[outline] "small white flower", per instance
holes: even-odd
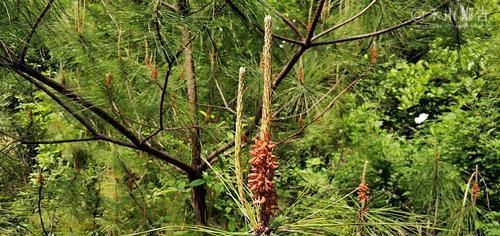
[[[426,113],[421,113],[419,116],[414,119],[416,124],[420,124],[424,122],[428,117],[429,115]]]
[[[284,45],[283,44],[279,44],[280,49],[281,48],[284,48]]]

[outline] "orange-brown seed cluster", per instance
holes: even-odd
[[[363,183],[361,183],[358,187],[358,192],[357,190],[358,196],[359,201],[367,201],[369,196],[369,188],[367,184]]]
[[[264,222],[268,222],[272,213],[277,206],[277,197],[275,185],[273,180],[275,173],[275,171],[278,167],[277,157],[272,153],[275,146],[270,139],[269,132],[265,132],[264,137],[259,137],[254,140],[254,145],[252,145],[250,153],[252,157],[250,164],[252,165],[251,172],[248,176],[249,187],[253,194],[254,204],[261,204],[260,216]]]
[[[472,193],[473,201],[476,201],[479,196],[480,192],[480,188],[479,185],[477,181],[475,181],[472,188]]]

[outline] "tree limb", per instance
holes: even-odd
[[[310,45],[313,47],[322,45],[326,45],[339,43],[353,41],[361,39],[368,38],[380,35],[385,33],[390,32],[403,27],[407,25],[409,25],[427,17],[433,14],[434,12],[435,11],[430,11],[423,15],[405,21],[391,27],[387,28],[377,31],[369,33],[353,36],[339,39],[329,40],[317,42],[314,42]]]
[[[57,140],[53,140],[35,141],[23,140],[22,139],[21,144],[59,144],[66,143],[85,142],[101,140],[97,135],[96,137],[82,138],[73,139]]]
[[[67,111],[85,127],[88,131],[94,135],[98,135],[98,132],[91,123],[90,121],[84,118],[80,115],[77,112],[77,111],[64,102],[64,101],[51,91],[48,89],[41,83],[27,75],[23,73],[18,73],[18,74],[30,83],[34,85],[45,93],[52,99]]]
[[[95,114],[104,120],[122,134],[133,143],[138,147],[141,143],[134,133],[129,130],[118,121],[105,111],[97,106],[93,103],[87,99],[83,98],[70,89],[62,85],[34,70],[33,68],[29,67],[23,63],[13,63],[12,68],[19,74],[25,73],[27,75],[46,85],[65,96],[76,103],[88,109]]]
[[[317,35],[312,38],[312,41],[314,41],[319,38],[351,22],[358,18],[368,11],[378,0],[373,0],[373,1],[358,13],[354,16],[332,27],[324,31]]]
[[[64,86],[48,78],[31,68],[21,63],[13,62],[8,62],[7,66],[15,72],[27,79],[30,83],[34,82],[38,82],[51,88],[65,96],[72,101],[88,109],[101,118],[130,140],[132,144],[99,134],[100,139],[119,145],[124,146],[148,153],[159,159],[163,160],[175,168],[188,175],[192,175],[195,170],[188,165],[164,152],[154,147],[147,143],[140,143],[138,139],[134,134],[103,110],[88,100],[83,98]]]
[[[310,30],[309,28],[307,34],[305,41],[305,44],[309,44],[311,42],[313,35],[314,37],[314,32],[317,24],[321,15],[322,10],[325,2],[325,0],[319,0],[313,19],[310,26]]]
[[[35,33],[37,28],[38,28],[42,21],[45,16],[50,9],[54,1],[55,0],[48,0],[47,4],[41,13],[36,20],[30,31],[26,37],[26,39],[24,41],[25,46],[22,49],[19,57],[20,61],[20,62],[24,62],[27,51],[32,38]]]

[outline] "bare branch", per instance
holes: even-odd
[[[308,30],[307,35],[305,41],[306,44],[308,44],[311,42],[313,35],[314,37],[314,32],[317,24],[321,15],[322,10],[325,2],[325,0],[319,0],[317,6],[316,10],[314,14],[314,17],[311,24],[309,29]]]
[[[300,45],[304,45],[304,43],[300,41],[283,36],[279,35],[273,33],[272,36],[273,38],[287,42],[293,44]],[[264,33],[264,29],[261,27],[257,25],[254,25],[254,27],[258,32],[263,34]]]
[[[164,111],[164,103],[166,96],[169,78],[173,67],[173,65],[178,57],[184,50],[179,50],[171,59],[165,49],[165,42],[161,33],[160,17],[159,16],[160,13],[158,7],[156,10],[156,18],[155,25],[157,37],[160,44],[161,49],[166,61],[167,65],[167,69],[164,80],[163,86],[161,86],[161,94],[159,106],[159,128],[154,131],[149,135],[144,138],[141,142],[141,145],[145,143],[165,129],[164,124],[164,117],[163,119]],[[192,39],[188,42],[189,44]]]
[[[51,140],[33,141],[25,140],[21,141],[21,144],[57,144],[70,143],[81,142],[100,141],[104,141],[130,148],[137,150],[142,150],[131,143],[129,143],[116,139],[112,138],[108,136],[99,134],[100,135],[94,136],[96,137],[82,138],[73,139],[57,140]]]
[[[109,137],[105,135],[99,134],[98,132],[91,123],[91,122],[86,119],[77,113],[77,111],[71,107],[55,94],[48,89],[41,83],[27,75],[23,73],[17,73],[29,82],[34,85],[45,93],[68,112],[91,132],[94,136],[91,140],[101,140],[106,141],[117,144],[123,146],[135,149],[139,149],[133,144],[129,143]],[[38,144],[43,144],[43,142],[48,143],[64,143],[64,140],[54,141],[44,141]],[[90,141],[90,138],[85,139],[79,139],[82,141]],[[29,144],[29,141],[21,141],[21,143]],[[76,141],[77,139],[71,140],[66,142]]]
[[[333,44],[345,42],[353,41],[361,39],[368,38],[380,35],[385,33],[390,32],[403,27],[407,25],[409,25],[427,17],[433,14],[435,12],[431,11],[421,16],[410,19],[393,26],[388,28],[373,32],[365,34],[338,39],[322,41],[318,42],[313,42],[311,46],[315,47],[316,46]]]
[[[232,140],[227,143],[221,146],[212,152],[208,155],[207,156],[206,160],[210,163],[212,163],[212,160],[216,158],[219,155],[227,150],[231,148],[235,145],[235,141],[233,140]]]
[[[339,28],[353,21],[361,16],[369,10],[378,0],[373,0],[373,1],[358,13],[354,16],[332,27],[313,37],[312,40],[313,41]]]
[[[32,38],[43,19],[47,13],[50,9],[54,1],[55,0],[48,0],[47,4],[41,13],[36,20],[26,38],[24,41],[24,46],[19,56],[20,62],[24,62],[27,51]]]
[[[227,102],[220,86],[217,79],[215,78],[214,77],[215,84],[217,88],[223,102],[226,109],[232,113],[235,114],[237,113],[232,109],[229,106]]]
[[[283,68],[276,78],[273,83],[272,89],[275,90],[276,90],[282,81],[288,74],[300,58],[308,48],[304,46],[301,46],[296,52],[288,62]]]

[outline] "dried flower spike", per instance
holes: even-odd
[[[158,76],[158,70],[156,66],[154,66],[151,72],[151,77],[152,75],[153,80],[157,80]]]
[[[378,57],[376,42],[374,39],[371,50],[371,62],[372,64],[376,64],[377,60],[377,55]]]
[[[242,139],[244,135],[243,130],[242,120],[243,110],[243,94],[244,82],[245,68],[241,67],[239,70],[239,78],[237,98],[236,118],[235,139],[235,170],[236,174],[238,191],[242,202],[243,204],[246,200],[245,195],[243,188],[243,180],[241,162],[240,158],[241,156],[241,149]]]
[[[475,177],[473,185],[471,192],[471,195],[473,204],[475,204],[480,194],[479,180],[479,172],[478,167],[476,164]]]
[[[110,88],[112,87],[112,82],[113,78],[111,72],[109,72],[108,74],[107,72],[104,83],[105,87],[109,89]]]
[[[358,192],[358,199],[361,203],[361,207],[360,211],[364,212],[367,210],[366,205],[367,202],[369,198],[369,193],[370,189],[369,188],[367,183],[366,185],[366,173],[367,169],[368,161],[365,161],[365,162],[362,175],[361,183],[359,184],[357,194]]]
[[[271,110],[272,75],[271,68],[271,55],[272,25],[270,16],[266,16],[264,24],[264,42],[262,63],[264,78],[262,109],[262,118],[260,132],[254,140],[254,144],[252,145],[250,154],[252,157],[250,161],[252,166],[248,178],[248,183],[249,187],[252,192],[253,203],[259,205],[258,221],[258,225],[254,230],[254,235],[270,234],[269,226],[270,218],[277,207],[277,200],[276,187],[273,180],[275,172],[278,167],[277,157],[272,153],[275,146],[271,140],[270,134]]]

